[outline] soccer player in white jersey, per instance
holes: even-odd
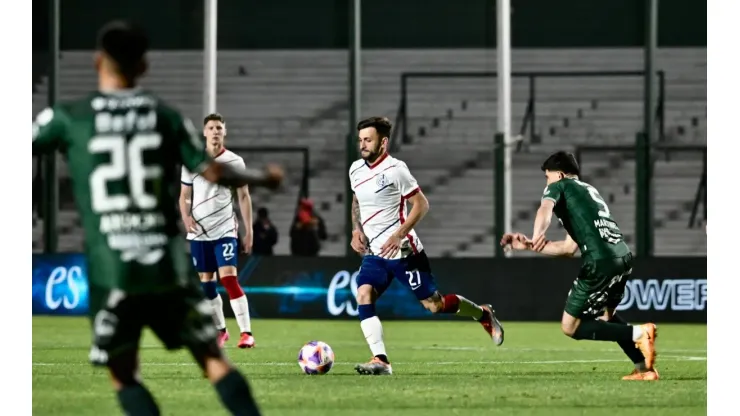
[[[367,363],[355,366],[357,373],[369,375],[388,375],[393,373],[385,348],[382,325],[375,311],[375,302],[390,285],[394,278],[413,292],[425,308],[433,313],[444,313],[470,317],[480,322],[495,344],[500,346],[504,340],[503,327],[497,319],[491,305],[478,305],[459,295],[452,294],[442,295],[437,289],[427,256],[421,242],[413,228],[429,210],[429,203],[405,163],[389,155],[387,149],[392,126],[389,120],[383,117],[373,117],[359,122],[357,126],[361,159],[354,162],[349,172],[353,197],[352,213],[353,221],[352,248],[363,257],[357,280],[357,298],[361,328],[374,357]],[[407,214],[406,201],[412,202],[412,209]]]
[[[181,181],[180,210],[188,235],[194,265],[199,274],[202,287],[214,310],[215,323],[220,332],[218,340],[220,348],[229,340],[229,334],[226,328],[222,299],[217,292],[215,271],[218,271],[221,283],[227,291],[241,334],[237,347],[242,348],[251,348],[255,346],[255,341],[252,335],[248,302],[246,296],[238,282],[237,273],[237,265],[239,249],[238,234],[238,224],[232,203],[232,189],[211,183],[198,174],[192,174],[183,167]],[[245,166],[243,159],[224,147],[226,128],[224,118],[219,114],[215,113],[204,117],[204,134],[206,138],[206,151],[215,161],[241,167]],[[252,245],[252,208],[248,187],[237,188],[238,202],[244,223],[246,235],[243,244],[245,252],[250,252]]]

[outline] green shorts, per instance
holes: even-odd
[[[138,350],[141,334],[144,327],[149,327],[169,350],[187,347],[199,359],[207,356],[220,357],[221,353],[216,342],[218,333],[213,321],[211,305],[197,288],[180,288],[161,293],[128,295],[121,291],[90,287],[90,315],[93,333],[93,343],[89,358],[93,365],[106,365],[118,355]]]
[[[594,318],[603,314],[606,309],[616,308],[622,300],[627,282],[632,272],[632,253],[622,257],[594,260],[585,258],[578,276],[575,280],[566,300],[564,311],[575,318]]]

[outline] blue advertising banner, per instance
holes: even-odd
[[[89,304],[89,296],[87,274],[87,267],[84,254],[54,254],[52,255],[33,255],[32,264],[32,313],[50,315],[83,315],[87,313]]]
[[[239,280],[249,299],[250,313],[254,318],[332,319],[356,319],[358,312],[356,300],[359,258],[319,257],[312,258],[241,256]],[[580,259],[430,259],[439,289],[444,293],[459,294],[479,303],[491,303],[501,319],[527,321],[560,321],[567,294],[580,268]],[[706,322],[707,295],[706,258],[656,258],[652,259],[636,259],[633,277],[627,284],[624,297],[618,309],[624,318],[631,321],[680,322]],[[80,254],[33,255],[33,314],[84,315],[88,308],[87,270],[84,256]],[[410,291],[395,281],[376,303],[376,312],[385,319],[445,319],[453,316],[433,315],[425,310]],[[233,316],[231,308],[225,307],[226,316]]]

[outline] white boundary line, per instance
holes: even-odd
[[[593,349],[579,348],[527,348],[505,347],[500,347],[495,349],[495,351],[532,352],[595,352],[619,352],[619,349],[615,348],[608,349],[608,348]],[[488,351],[492,349],[481,347],[451,346],[447,347],[443,346],[439,346],[435,347],[411,347],[412,350],[428,350],[451,351]],[[679,353],[706,353],[707,349],[662,349],[661,347],[660,352]]]
[[[596,363],[627,362],[627,359],[593,359],[591,360],[554,360],[532,361],[453,361],[431,362],[393,362],[394,365],[427,365],[431,366],[438,365],[459,365],[474,364],[479,365],[484,364],[493,365],[512,364],[551,365],[575,363]],[[254,366],[258,367],[293,366],[297,365],[297,362],[236,362],[235,366]],[[684,356],[662,355],[659,358],[674,361],[706,361],[708,357],[694,356]],[[168,363],[156,362],[150,363],[144,362],[140,364],[144,369],[148,366],[195,366],[195,362],[176,362]],[[72,366],[89,365],[91,364],[78,362],[72,363],[68,363],[56,362],[52,363],[38,362],[32,362],[33,366]],[[356,363],[336,362],[335,365],[341,366],[354,365]]]
[[[429,347],[409,347],[405,349],[420,351],[482,351],[529,352],[561,352],[588,353],[621,352],[617,347],[611,348],[587,349],[589,348],[528,348],[506,347],[498,347],[494,349],[486,347],[454,346],[431,346]],[[89,345],[55,345],[48,348],[37,346],[32,349],[35,351],[42,351],[72,349],[89,350]],[[707,354],[707,349],[666,349],[660,348],[659,353],[684,353]],[[350,347],[365,348],[367,344],[341,343],[333,343],[330,345],[340,348],[346,348]],[[291,350],[296,348],[283,345],[267,345],[263,343],[260,348],[279,350]],[[162,346],[158,344],[144,344],[139,347],[140,350],[157,349],[162,349]],[[225,347],[227,351],[234,348]],[[406,348],[402,346],[400,348]]]

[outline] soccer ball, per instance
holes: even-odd
[[[311,341],[303,346],[300,350],[298,356],[298,363],[305,374],[314,375],[319,375],[328,373],[331,369],[334,363],[335,356],[331,347],[327,344],[321,341]]]

